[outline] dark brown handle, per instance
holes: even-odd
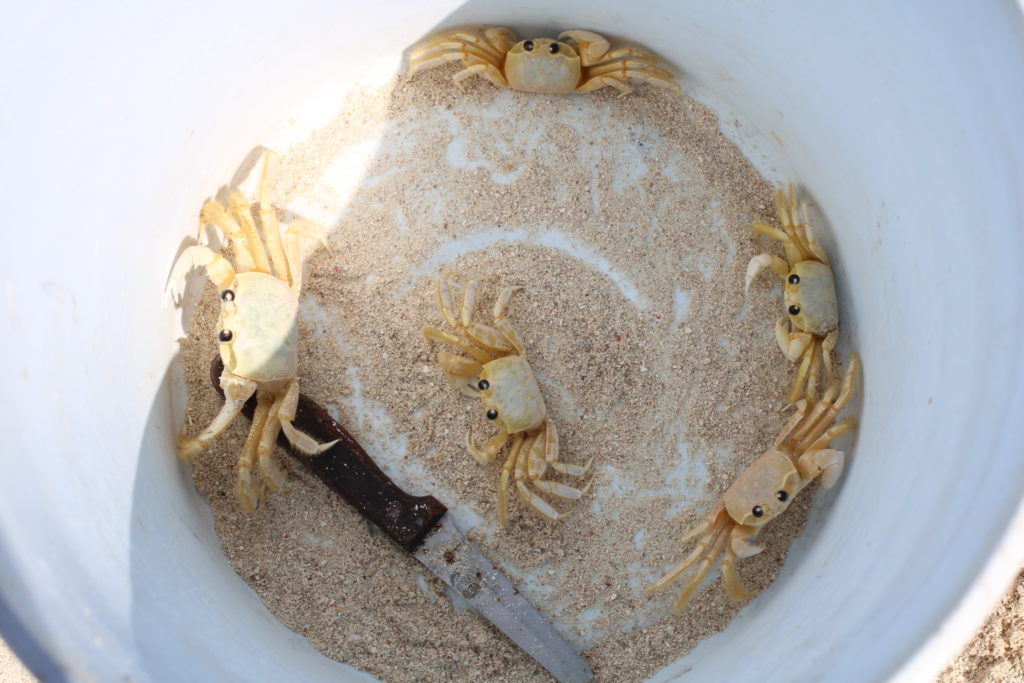
[[[408,494],[393,483],[367,454],[355,439],[318,404],[304,395],[300,395],[295,419],[292,424],[321,443],[338,440],[337,444],[316,456],[309,456],[293,448],[282,433],[279,437],[280,445],[407,551],[414,551],[447,511],[446,507],[432,496],[415,497]],[[220,392],[219,378],[223,370],[223,362],[217,356],[211,365],[211,379]],[[244,406],[243,413],[251,419],[257,402],[254,397]]]

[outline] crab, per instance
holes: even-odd
[[[697,539],[693,552],[645,591],[650,594],[674,582],[685,572],[699,562],[699,566],[674,604],[674,612],[681,612],[703,580],[717,558],[724,553],[721,565],[722,582],[728,593],[737,600],[745,600],[754,596],[742,583],[735,570],[736,561],[756,554],[764,548],[750,542],[763,526],[784,512],[795,497],[819,476],[824,489],[833,486],[841,475],[845,460],[844,453],[828,447],[832,440],[850,431],[856,424],[852,417],[833,425],[833,421],[852,395],[859,368],[859,357],[853,353],[843,382],[834,381],[809,412],[806,398],[796,404],[796,411],[783,427],[771,448],[744,470],[702,522],[684,534],[682,544]]]
[[[577,500],[585,494],[589,484],[581,489],[543,478],[549,469],[576,478],[586,475],[591,463],[582,465],[560,462],[558,436],[555,425],[548,416],[545,402],[519,336],[505,317],[504,310],[519,287],[508,287],[502,290],[493,307],[493,327],[474,322],[472,316],[476,306],[477,281],[471,281],[464,289],[461,309],[457,317],[453,295],[454,283],[442,278],[437,285],[437,298],[441,314],[454,333],[428,326],[422,329],[427,340],[447,343],[463,353],[458,354],[442,351],[438,353],[438,362],[449,382],[462,393],[482,400],[487,419],[495,423],[499,432],[481,447],[475,446],[471,429],[466,436],[466,449],[481,464],[490,464],[511,438],[507,456],[500,471],[497,510],[499,522],[504,528],[508,522],[508,488],[513,478],[520,496],[527,505],[548,520],[563,519],[568,513],[560,512],[532,488],[562,499]]]
[[[831,380],[832,354],[838,335],[838,311],[834,280],[827,255],[815,238],[807,215],[805,203],[797,202],[795,189],[792,184],[776,191],[777,210],[782,229],[759,221],[753,225],[754,231],[782,241],[786,258],[764,253],[753,257],[746,268],[745,291],[763,270],[769,269],[784,281],[784,305],[787,316],[778,320],[775,329],[777,344],[790,361],[801,363],[789,395],[789,402],[794,404],[806,387],[806,399],[813,401],[817,393],[819,375],[823,373],[827,382]]]
[[[236,492],[244,509],[253,513],[267,493],[281,486],[286,476],[272,456],[280,430],[295,448],[313,456],[331,447],[335,442],[321,444],[292,425],[299,397],[297,345],[298,296],[302,285],[301,239],[318,239],[325,244],[322,227],[307,221],[293,220],[282,233],[275,209],[264,202],[268,169],[272,160],[272,152],[264,152],[256,201],[251,205],[241,192],[230,192],[225,205],[210,199],[200,209],[199,243],[186,248],[174,264],[166,290],[173,302],[181,301],[188,272],[201,267],[218,289],[221,309],[218,326],[219,352],[225,366],[219,381],[226,401],[209,426],[197,436],[187,437],[184,424],[177,443],[178,455],[189,462],[236,418],[248,400],[255,394],[257,403],[250,431],[238,461]],[[231,240],[237,267],[204,243],[205,228],[212,223]]]
[[[585,93],[608,86],[615,87],[622,95],[633,91],[629,78],[641,80],[680,93],[680,87],[669,70],[658,66],[656,57],[649,51],[635,47],[623,47],[612,49],[608,40],[592,31],[578,29],[563,31],[557,39],[537,38],[520,41],[510,29],[498,27],[452,30],[431,37],[410,53],[408,74],[410,78],[420,71],[435,67],[449,61],[461,61],[466,67],[453,76],[456,84],[473,75],[479,75],[499,86],[527,92],[556,94]]]

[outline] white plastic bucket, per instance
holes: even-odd
[[[274,619],[231,569],[219,549],[208,514],[171,447],[177,430],[168,391],[178,313],[161,307],[160,297],[172,258],[195,223],[196,208],[301,99],[319,88],[382,66],[398,70],[403,48],[438,27],[466,23],[509,25],[526,35],[579,27],[638,40],[681,68],[686,91],[714,107],[771,180],[797,180],[828,218],[847,345],[860,351],[865,370],[856,453],[839,494],[795,546],[779,579],[727,628],[654,677],[693,680],[873,680],[901,674],[914,681],[937,671],[982,618],[1024,559],[1023,366],[1018,353],[1024,325],[1024,25],[1019,7],[1007,2],[718,3],[639,0],[630,3],[442,1],[377,4],[307,0],[289,3],[155,1],[148,3],[23,3],[4,19],[2,125],[4,168],[3,354],[6,378],[0,400],[4,439],[0,517],[0,612],[3,634],[39,676],[87,680],[356,680],[361,675],[320,655]]]

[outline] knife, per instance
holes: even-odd
[[[283,433],[278,437],[279,444],[379,528],[429,569],[528,654],[561,683],[590,681],[593,675],[588,665],[516,588],[508,578],[460,533],[444,505],[432,496],[412,496],[394,484],[350,434],[322,407],[301,393],[293,425],[322,443],[338,440],[337,444],[313,457],[291,447]],[[211,379],[219,391],[223,363],[218,355],[211,364]],[[254,397],[244,406],[243,413],[251,419],[256,402]]]

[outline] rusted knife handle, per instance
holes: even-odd
[[[292,424],[321,443],[338,440],[337,444],[316,456],[309,456],[293,448],[282,433],[279,437],[279,444],[406,550],[413,552],[448,509],[432,496],[413,497],[394,484],[347,431],[332,418],[326,410],[305,395],[300,395],[295,419]],[[224,366],[218,356],[211,365],[211,379],[220,392],[219,379]],[[244,406],[243,413],[251,419],[257,402],[254,397]]]

